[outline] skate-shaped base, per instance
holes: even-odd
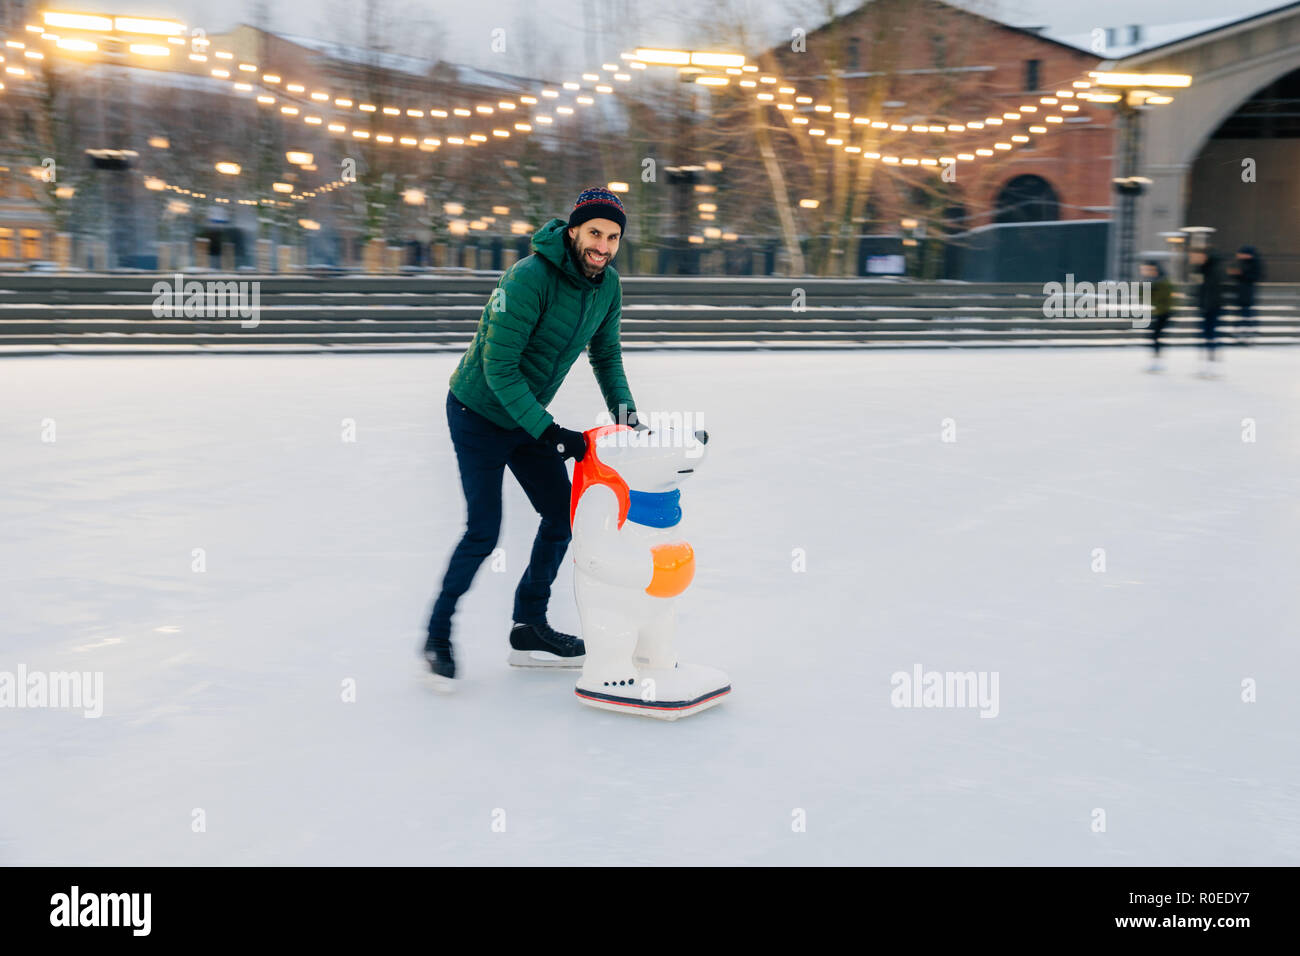
[[[679,664],[674,669],[635,667],[635,675],[620,681],[593,681],[584,676],[575,687],[575,693],[583,703],[596,708],[669,720],[691,715],[719,704],[731,689],[728,676],[720,670],[700,665]]]

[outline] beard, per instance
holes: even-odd
[[[607,255],[600,257],[593,248],[579,246],[574,247],[574,254],[581,270],[589,278],[594,278],[602,274],[611,257]]]

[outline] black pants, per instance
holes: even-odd
[[[1217,331],[1219,319],[1219,312],[1213,312],[1202,315],[1201,326],[1205,345],[1209,358],[1215,358],[1217,345]]]
[[[480,565],[496,546],[502,518],[502,486],[504,469],[508,467],[519,482],[541,520],[528,563],[515,593],[513,619],[522,623],[544,623],[550,590],[571,538],[569,509],[571,486],[564,461],[551,446],[530,436],[523,428],[503,429],[465,406],[449,391],[447,399],[448,420],[467,506],[467,529],[452,553],[428,626],[428,644],[448,642],[456,603],[469,588]]]
[[[1170,318],[1170,313],[1162,315],[1154,315],[1152,318],[1151,328],[1152,336],[1152,344],[1155,356],[1158,358],[1161,350],[1161,336]]]
[[[1240,318],[1239,325],[1242,330],[1253,331],[1258,327],[1258,321],[1255,317],[1255,290],[1253,285],[1239,286],[1237,292],[1237,305]]]

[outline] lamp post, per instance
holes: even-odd
[[[1120,197],[1116,275],[1118,281],[1130,281],[1133,276],[1133,251],[1135,243],[1137,210],[1137,199],[1151,183],[1150,179],[1134,175],[1127,175],[1113,179],[1113,185]],[[1137,122],[1135,118],[1131,121],[1132,128],[1136,130]],[[1132,139],[1136,140],[1137,132],[1133,132]]]
[[[170,43],[178,41],[186,28],[178,21],[141,17],[45,11],[40,14],[46,31],[59,31],[48,35],[55,42],[51,52],[69,61],[77,61],[96,66],[111,65],[148,66],[170,59]],[[136,205],[130,202],[130,182],[113,190],[111,203],[105,198],[105,184],[100,176],[100,231],[108,265],[113,265],[124,249],[136,252]],[[104,85],[108,80],[101,70],[96,70],[100,138],[107,148],[109,135],[126,145],[132,137],[129,120],[130,72],[123,73],[125,90],[122,96],[105,95]],[[136,154],[133,150],[104,148],[86,151],[93,167],[99,170],[126,170]],[[112,118],[106,115],[111,108]]]
[[[901,241],[904,251],[904,276],[910,275],[915,271],[920,278],[920,271],[918,236],[922,234],[920,230],[920,224],[916,218],[906,217],[900,220],[900,225],[905,234]],[[914,253],[909,252],[910,248],[918,250]]]
[[[1188,266],[1191,254],[1197,252],[1204,252],[1209,249],[1212,237],[1216,231],[1214,227],[1202,226],[1183,226],[1180,231],[1187,237],[1184,255],[1184,281],[1194,281]]]
[[[1126,281],[1133,279],[1133,253],[1137,224],[1137,200],[1151,183],[1150,179],[1138,175],[1141,147],[1140,113],[1148,107],[1169,104],[1173,97],[1155,92],[1163,88],[1184,88],[1190,86],[1193,77],[1182,74],[1145,74],[1108,71],[1090,71],[1091,82],[1078,81],[1075,86],[1081,88],[1077,98],[1096,103],[1115,104],[1118,112],[1119,140],[1119,174],[1111,181],[1119,197],[1119,205],[1114,246],[1116,254],[1112,264],[1114,279]]]
[[[110,201],[104,179],[100,178],[97,185],[100,210],[100,230],[104,251],[103,262],[96,262],[96,266],[106,270],[113,267],[115,261],[114,248],[114,235],[123,217],[120,211],[121,198],[126,190],[116,189],[112,193],[114,200]],[[133,161],[138,155],[134,150],[105,149],[86,149],[85,153],[92,168],[99,171],[125,171],[130,169]],[[111,206],[119,206],[119,212],[115,215],[111,210]]]
[[[686,109],[679,100],[675,113],[674,145],[688,159],[695,153],[695,130],[700,121],[711,127],[710,99],[698,99],[696,95],[715,87],[726,87],[731,83],[728,77],[714,74],[727,69],[738,71],[747,64],[745,55],[719,52],[641,48],[622,57],[646,66],[675,68],[686,92]],[[702,243],[704,237],[695,237],[691,233],[695,194],[705,187],[709,193],[716,192],[715,177],[704,174],[720,172],[720,164],[711,163],[706,165],[678,165],[665,167],[669,184],[680,188],[670,191],[673,205],[671,215],[675,233],[668,272],[678,274],[699,273],[699,266],[687,265],[691,247]]]
[[[1179,231],[1160,233],[1167,245],[1167,258],[1170,265],[1170,279],[1179,282],[1185,281],[1186,235]]]
[[[669,185],[679,187],[671,192],[673,207],[674,237],[672,251],[672,260],[667,271],[671,274],[691,274],[698,271],[689,269],[686,262],[686,251],[689,245],[691,204],[695,194],[694,187],[699,181],[699,175],[703,170],[703,166],[693,165],[665,167]]]

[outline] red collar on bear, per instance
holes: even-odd
[[[597,453],[596,441],[603,435],[623,430],[633,431],[629,425],[612,424],[588,430],[584,434],[586,441],[586,451],[582,460],[575,463],[571,497],[571,527],[576,513],[576,509],[583,493],[593,485],[606,485],[616,494],[619,510],[617,527],[621,529],[626,520],[630,505],[629,486],[617,471],[600,460]]]

